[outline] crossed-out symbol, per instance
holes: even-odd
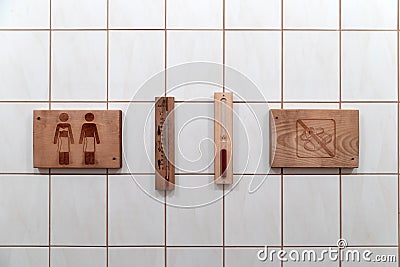
[[[300,134],[300,139],[305,142],[303,144],[304,149],[308,150],[309,151],[318,151],[322,149],[331,157],[334,157],[335,155],[327,146],[328,144],[332,142],[333,139],[331,134],[325,133],[325,132],[324,128],[320,127],[309,127],[301,120],[296,121],[303,127],[303,130],[301,136]]]

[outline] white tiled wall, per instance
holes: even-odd
[[[18,0],[3,0],[0,6],[0,159],[0,267],[117,267],[128,266],[171,267],[202,266],[219,267],[266,266],[399,266],[398,263],[384,264],[333,262],[319,263],[259,262],[257,252],[265,246],[305,249],[334,246],[339,238],[346,239],[351,248],[369,248],[377,254],[398,255],[399,189],[399,0],[88,0]],[[355,108],[360,110],[360,167],[356,169],[269,169],[268,108]],[[123,149],[124,157],[123,168],[119,170],[40,170],[32,168],[32,110],[37,109],[122,109],[124,116]],[[167,193],[154,191],[154,115],[153,98],[166,92],[176,98],[176,190]],[[229,91],[234,91],[234,185],[222,187],[213,183],[213,110],[213,91],[222,91],[222,84]],[[207,84],[187,83],[206,80]],[[202,63],[181,65],[197,61]]]

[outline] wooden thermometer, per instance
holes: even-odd
[[[214,179],[215,183],[220,184],[233,184],[232,144],[233,130],[233,98],[232,93],[222,92],[221,93],[215,92],[214,95],[214,131],[215,153],[214,170],[215,174]]]
[[[155,102],[155,190],[173,190],[175,183],[174,149],[174,115],[173,111],[174,107],[174,97],[156,97]]]

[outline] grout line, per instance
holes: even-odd
[[[167,191],[164,191],[164,259],[165,267],[167,266]]]
[[[106,105],[106,109],[109,110],[109,72],[110,66],[109,68],[110,44],[109,23],[109,7],[110,5],[109,0],[107,0],[106,5],[106,24],[107,28],[106,41],[106,65],[107,63],[106,70],[106,101],[107,101]],[[106,219],[106,267],[110,266],[109,265],[109,170],[107,167],[106,172]]]
[[[222,36],[222,58],[223,62],[222,63],[223,67],[222,74],[222,91],[225,92],[225,83],[226,75],[225,77],[226,53],[226,40],[225,21],[225,7],[226,5],[225,0],[223,0],[222,3],[223,14],[222,15]],[[222,265],[225,266],[225,264]]]
[[[48,261],[49,267],[50,267],[51,257],[51,218],[51,188],[52,182],[51,184],[52,178],[51,173],[51,169],[49,169],[48,186]]]
[[[167,0],[164,0],[164,95],[166,98],[167,94],[167,62],[167,48],[168,42],[167,44],[168,38],[167,40],[168,35],[167,26]],[[166,263],[165,264],[166,266]]]
[[[106,40],[106,65],[107,63],[106,70],[106,108],[108,111],[109,107],[109,49],[110,40],[109,35],[109,0],[107,0],[107,16],[106,21],[107,25]]]
[[[106,248],[105,245],[51,245],[50,246],[46,245],[0,245],[0,248],[62,248]],[[268,248],[323,248],[336,247],[334,243],[331,245],[295,245],[279,246],[281,245],[268,246]],[[110,245],[109,248],[164,248],[164,245]],[[212,245],[169,245],[168,248],[221,248],[224,246]],[[346,248],[396,248],[399,246],[395,245],[350,245]],[[225,248],[265,248],[265,245],[237,245],[239,246],[231,245],[225,245]]]
[[[284,180],[283,167],[280,175],[281,181],[281,200],[280,198],[281,204],[281,217],[280,215],[281,221],[281,248],[285,247],[284,246]]]
[[[52,42],[52,30],[51,32],[52,26],[52,0],[49,0],[49,29],[50,27],[49,36],[49,81],[48,88],[49,92],[48,99],[49,109],[50,111],[52,107],[51,103],[52,97]],[[51,267],[51,214],[52,216],[51,210],[52,206],[51,205],[51,193],[52,179],[51,170],[49,167],[48,172],[48,192],[48,226],[48,266]]]
[[[234,104],[281,104],[282,102],[285,104],[338,104],[342,103],[359,104],[399,104],[400,101],[387,101],[383,100],[379,101],[370,101],[366,100],[358,101],[299,101],[284,101],[280,100],[272,101],[254,101],[251,100],[247,101],[233,101]],[[83,101],[79,100],[51,100],[51,104],[65,104],[69,103],[76,104],[99,104],[116,103],[125,104],[134,103],[143,104],[150,103],[150,104],[154,103],[154,100],[137,100],[133,101],[127,100],[106,100],[102,101],[92,100],[87,100]],[[0,104],[24,104],[31,103],[49,103],[49,100],[0,100]],[[181,104],[185,103],[196,104],[212,104],[214,101],[200,101],[180,100],[176,100],[175,103],[179,103]]]
[[[260,28],[226,28],[225,30],[218,28],[108,28],[61,28],[14,28],[16,29],[9,28],[2,28],[0,32],[13,32],[11,31],[19,32],[46,31],[61,32],[82,31],[80,32],[91,31],[142,31],[201,31],[245,31],[243,32],[251,31],[270,32],[276,31],[274,32],[286,31],[290,32],[297,31],[309,31],[334,32],[338,32],[338,29],[311,28]],[[351,32],[392,32],[399,31],[396,29],[343,29],[340,31]]]
[[[168,54],[167,48],[168,42],[167,44],[168,39],[167,24],[167,0],[164,0],[164,92],[165,98],[167,95],[167,68],[168,64],[167,57],[167,52]],[[168,263],[167,264],[168,257],[167,252],[168,254],[167,245],[167,191],[164,191],[164,267],[167,267]]]
[[[107,168],[106,181],[106,267],[110,266],[109,265],[109,179],[108,170]]]
[[[235,176],[278,176],[282,175],[295,176],[303,176],[307,175],[312,176],[320,176],[322,173],[286,173],[288,172],[283,173],[279,172],[280,173],[243,173],[245,174],[237,173],[232,174]],[[343,170],[341,176],[387,176],[400,175],[397,173],[343,173]],[[78,175],[82,176],[103,175],[107,175],[107,172],[91,173],[81,173],[77,172],[75,173],[51,173],[52,176],[69,176]],[[111,176],[135,175],[150,176],[155,174],[153,173],[110,173],[109,171],[108,175]],[[49,175],[49,173],[0,173],[0,176],[22,175],[28,175],[26,176],[35,175]],[[177,176],[213,176],[215,173],[176,173]],[[337,176],[340,173],[325,173],[326,176],[333,175]]]
[[[284,0],[282,0],[281,3],[281,100],[280,98],[281,102],[280,104],[282,110],[284,107]],[[282,168],[280,169],[281,187],[281,200],[280,198],[281,204],[281,236],[281,249],[283,249],[284,245],[284,169]],[[284,265],[283,261],[281,261],[279,266],[283,267]]]
[[[397,145],[398,167],[398,168],[397,172],[400,173],[400,150],[399,146],[400,134],[400,104],[399,106],[400,100],[400,73],[399,75],[400,67],[400,42],[399,40],[400,36],[399,32],[400,28],[400,15],[399,11],[400,5],[400,0],[397,0],[397,79],[398,93],[397,91],[398,97],[398,102],[397,106],[398,112],[397,117],[398,115],[397,121],[398,125],[397,130],[397,141],[398,141]],[[397,176],[398,188],[397,196],[398,206],[397,226],[398,238],[398,255],[400,255],[400,230],[399,232],[400,224],[400,175]],[[399,261],[398,266],[400,266],[400,262]]]
[[[226,185],[222,184],[222,220],[222,266],[225,267],[226,263],[225,262],[225,245],[226,247],[225,240],[225,186]]]
[[[223,59],[222,66],[222,92],[225,93],[226,73],[226,30],[225,32],[226,24],[226,0],[223,0],[222,3],[222,61]],[[222,241],[222,267],[226,267],[225,250],[225,186],[223,183],[222,188]]]
[[[339,0],[339,109],[342,109],[342,5],[341,0]],[[343,202],[342,181],[342,168],[339,168],[339,239],[343,239]],[[339,253],[339,267],[342,267],[341,253]]]

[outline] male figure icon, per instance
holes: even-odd
[[[85,116],[85,120],[89,123],[84,123],[82,126],[80,136],[79,144],[83,144],[83,148],[85,161],[85,165],[91,165],[95,164],[95,158],[96,144],[100,144],[100,141],[98,131],[96,124],[91,122],[94,120],[94,114],[92,113],[87,113]]]

